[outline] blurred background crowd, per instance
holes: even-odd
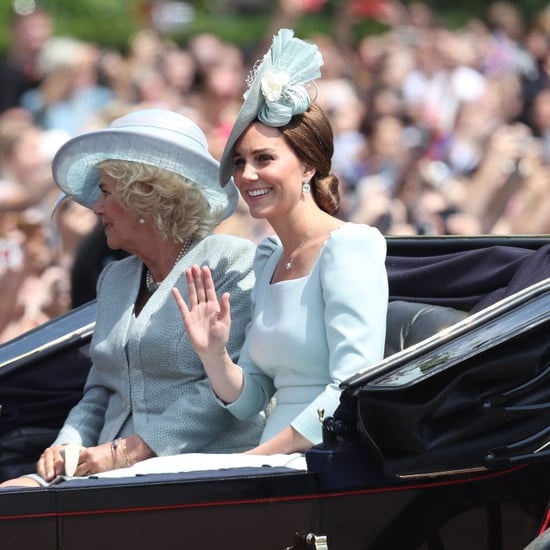
[[[377,226],[386,235],[550,234],[550,9],[543,9],[528,21],[515,2],[497,1],[490,3],[483,18],[474,17],[457,28],[447,26],[426,2],[372,1],[343,3],[331,33],[311,33],[299,36],[318,43],[324,57],[323,77],[318,83],[318,101],[330,116],[336,137],[333,169],[341,180],[341,219]],[[132,34],[124,51],[56,32],[56,18],[40,6],[12,16],[6,53],[0,67],[0,343],[92,298],[97,271],[119,253],[106,251],[94,213],[66,200],[50,218],[57,195],[50,168],[52,157],[65,139],[87,130],[105,127],[115,118],[137,107],[158,107],[176,110],[195,120],[207,134],[213,156],[219,157],[242,100],[247,74],[278,28],[291,27],[324,3],[318,0],[280,0],[264,39],[244,48],[208,32],[194,33],[183,43],[172,40],[151,24]],[[269,231],[264,222],[252,220],[244,205],[218,229],[259,241]],[[384,29],[351,41],[349,23],[360,14],[381,21]],[[79,255],[86,260],[77,270],[75,260]]]

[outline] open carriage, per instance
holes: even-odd
[[[324,442],[306,453],[307,470],[276,466],[233,467],[110,478],[75,479],[43,489],[13,489],[0,491],[0,534],[3,547],[79,550],[103,548],[237,548],[241,549],[328,548],[332,550],[480,549],[495,550],[522,550],[540,535],[538,548],[545,547],[544,532],[550,524],[550,237],[388,237],[388,267],[390,298],[385,360],[343,382],[342,404],[334,414],[323,418]],[[71,406],[78,400],[90,364],[87,348],[94,327],[95,307],[93,301],[0,347],[0,480],[32,470],[37,456],[51,441]]]

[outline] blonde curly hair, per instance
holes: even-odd
[[[132,161],[118,160],[106,160],[97,165],[99,172],[113,178],[117,182],[113,194],[127,210],[135,213],[140,217],[152,217],[155,224],[163,240],[170,240],[181,243],[187,238],[200,239],[210,234],[221,218],[221,212],[213,212],[206,198],[196,184],[180,175],[159,167]]]

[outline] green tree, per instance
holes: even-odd
[[[4,0],[0,4],[0,49],[0,53],[5,51],[8,41],[9,23],[14,4],[26,6],[35,2],[51,13],[56,23],[56,34],[73,36],[125,51],[130,37],[138,29],[150,24],[153,0]],[[190,0],[185,3],[194,10],[194,17],[191,23],[170,30],[169,35],[182,44],[192,33],[211,32],[224,39],[244,46],[255,43],[263,38],[270,26],[277,3],[263,0]],[[485,18],[488,6],[495,0],[464,0],[454,3],[444,0],[428,0],[424,2],[452,27],[458,27],[471,18]],[[334,15],[348,0],[326,0],[324,8],[316,13],[309,14],[296,22],[296,32],[306,36],[313,32],[333,33]],[[519,8],[527,23],[548,6],[548,0],[520,0],[512,2]],[[370,33],[377,32],[384,27],[371,20],[353,21],[354,36],[358,37]],[[403,4],[407,5],[416,0],[404,0]]]

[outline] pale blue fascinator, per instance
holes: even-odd
[[[220,163],[220,182],[223,188],[229,181],[233,173],[233,160],[235,144],[249,125],[256,119],[270,127],[282,127],[289,123],[293,116],[304,113],[316,98],[317,90],[314,80],[321,76],[320,68],[323,64],[323,58],[317,46],[294,37],[294,32],[290,29],[281,29],[274,37],[270,49],[256,65],[247,80],[248,88],[244,95],[244,101],[225,146]]]

